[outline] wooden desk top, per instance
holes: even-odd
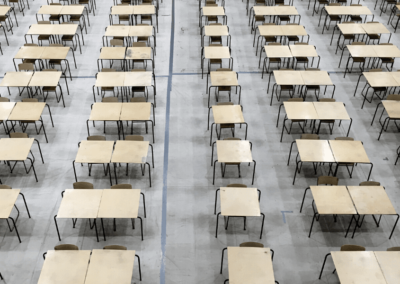
[[[121,121],[141,121],[150,120],[151,110],[151,103],[147,102],[142,102],[144,103],[124,103],[122,104],[122,108],[120,118]]]
[[[224,140],[216,140],[217,150],[217,156],[218,162],[223,163],[238,163],[253,162],[252,154],[250,149],[250,145],[249,141]]]
[[[350,23],[348,24],[337,24],[338,28],[340,29],[341,33],[345,35],[354,34],[365,34],[366,32],[364,28],[363,29],[363,24],[354,23]]]
[[[139,86],[142,87],[148,87],[152,85],[152,72],[146,71],[144,72],[125,72],[124,85],[124,86],[129,87]]]
[[[333,155],[336,161],[342,163],[370,163],[370,161],[361,142],[362,141],[357,141],[335,140],[329,140],[330,147],[332,150]]]
[[[97,75],[95,86],[98,87],[123,87],[124,85],[125,76],[124,72],[98,72]]]
[[[89,250],[68,251],[64,250],[59,251],[49,250],[47,253],[39,279],[38,284],[52,284],[56,283],[61,284],[84,284],[87,271],[89,264],[89,260],[91,251]]]
[[[327,140],[314,140],[296,139],[297,146],[300,156],[302,162],[335,162],[331,149]]]
[[[40,118],[43,111],[45,107],[46,103],[42,102],[17,102],[14,107],[8,119],[8,120],[21,121],[25,120],[38,121]]]
[[[395,119],[400,119],[400,102],[398,101],[386,100],[382,100],[384,101],[381,101],[389,117]]]
[[[25,161],[27,158],[32,146],[34,139],[32,138],[3,138],[1,139],[0,140],[0,160],[5,161]]]
[[[362,24],[363,29],[364,29],[367,34],[390,34],[390,31],[381,23],[364,23],[366,24]]]
[[[377,260],[373,251],[356,251],[352,252],[342,251],[332,251],[331,254],[334,263],[337,270],[337,273],[341,284],[386,284],[386,282]]]
[[[314,120],[319,118],[314,106],[315,105],[311,102],[284,102],[284,105],[285,109],[288,119],[293,120]]]
[[[399,283],[400,279],[400,271],[398,265],[400,262],[400,252],[393,251],[389,252],[385,251],[375,251],[374,253],[377,260],[385,278],[387,284],[395,284]]]
[[[82,140],[75,159],[75,163],[110,163],[113,150],[114,141],[92,141]]]
[[[20,189],[0,189],[0,219],[7,219],[10,215],[16,201],[20,192]]]
[[[344,105],[342,102],[314,102],[313,104],[318,115],[318,119],[323,120],[350,120],[350,118]]]
[[[261,36],[283,36],[284,34],[282,27],[282,25],[259,25],[258,28]]]
[[[152,15],[156,14],[155,6],[153,5],[134,5],[134,10],[133,8],[134,15]]]
[[[211,82],[211,86],[238,86],[237,73],[233,71],[212,71],[211,73],[210,71]]]
[[[133,268],[134,268],[135,252],[134,250],[104,250],[94,249],[90,259],[90,263],[85,282],[85,284],[108,284],[112,283],[125,284],[130,284],[132,280]]]
[[[400,72],[390,72],[390,73],[397,83],[398,85],[396,86],[400,86]]]
[[[214,47],[216,46],[205,46],[204,49],[204,55],[206,59],[229,59],[231,56],[229,51],[229,47],[223,46],[219,47],[221,46]]]
[[[84,5],[64,5],[63,4],[62,9],[59,14],[62,15],[82,15],[84,10]]]
[[[399,82],[394,78],[393,73],[396,73],[394,72],[363,72],[363,74],[366,79],[371,87],[395,87],[400,86]]]
[[[101,50],[100,54],[99,59],[108,60],[121,60],[125,59],[125,57],[126,47],[102,47]]]
[[[289,45],[290,49],[293,56],[294,57],[318,57],[318,54],[316,50],[314,45]]]
[[[333,83],[327,71],[299,71],[304,82],[304,84],[309,85],[332,86],[334,84]]]
[[[129,34],[130,26],[108,26],[106,29],[104,36],[123,37],[127,37]]]
[[[347,190],[346,186],[310,186],[311,191],[317,208],[318,213],[323,215],[328,214],[342,214],[349,215],[358,214],[354,206],[351,198]]]
[[[111,15],[133,15],[134,13],[134,6],[132,5],[120,5],[116,6],[112,6],[111,9]]]
[[[382,186],[347,186],[348,190],[357,210],[360,215],[369,214],[381,215],[392,214],[397,214],[386,192]]]
[[[372,45],[347,45],[347,47],[352,57],[377,57],[377,55]]]
[[[225,12],[223,7],[202,7],[202,15],[205,16],[225,16]]]
[[[229,34],[228,28],[225,24],[224,26],[205,26],[205,36],[228,36]]]
[[[128,59],[152,59],[151,55],[152,49],[151,47],[129,47],[126,49],[126,53],[125,58]]]
[[[15,102],[0,102],[0,120],[4,121],[7,120],[13,109],[15,105]]]
[[[279,15],[276,12],[276,6],[253,6],[254,15],[259,16]]]
[[[60,71],[49,72],[45,71],[46,72],[35,72],[32,77],[29,83],[29,86],[36,87],[55,87],[57,86],[62,75],[62,72]]]
[[[5,15],[6,15],[11,8],[10,6],[0,6],[0,15],[4,16]]]
[[[274,70],[273,72],[277,85],[304,85],[304,81],[301,75],[300,71],[284,71]]]
[[[130,26],[129,33],[128,35],[131,37],[135,37],[144,36],[150,37],[153,36],[153,26],[148,25],[150,26]]]
[[[38,35],[42,34],[45,35],[51,35],[55,33],[53,33],[54,27],[56,25],[48,24],[32,24],[26,34],[29,35]]]
[[[293,57],[291,52],[288,46],[286,45],[279,46],[269,45],[265,45],[264,47],[266,54],[267,57],[272,58],[291,58]]]
[[[24,87],[28,86],[33,74],[33,72],[7,72],[2,80],[0,84],[1,87]]]
[[[98,218],[138,218],[138,213],[141,189],[104,189],[98,213]]]
[[[148,156],[149,141],[133,141],[117,140],[112,157],[111,162],[114,163],[131,163],[142,164],[146,162],[147,154]]]
[[[240,105],[225,105],[217,106],[219,105],[216,105],[212,106],[214,121],[217,124],[222,124],[239,123],[243,123],[245,122],[243,116],[242,110]]]
[[[32,46],[21,46],[14,58],[17,59],[40,59],[43,52],[44,52],[45,48],[46,47]]]
[[[305,29],[302,25],[282,25],[282,30],[284,35],[287,36],[306,36],[307,34],[306,30]]]
[[[221,216],[260,216],[260,206],[258,198],[258,193],[256,188],[241,188],[225,187],[221,187],[220,190]]]
[[[55,5],[42,5],[37,13],[39,15],[48,15],[46,14],[53,15],[59,15],[61,11],[63,8],[63,6]]]
[[[274,275],[270,249],[268,248],[235,247],[228,247],[228,262],[229,278],[230,282],[244,284],[244,283],[261,284],[275,284],[275,280]]]
[[[60,206],[57,214],[57,218],[97,218],[101,199],[102,198],[103,190],[84,190],[80,189],[76,190],[72,189],[67,189],[64,193],[64,197],[62,198]]]
[[[91,121],[119,121],[120,116],[122,107],[122,103],[106,103],[102,102],[100,103],[94,103],[92,107],[91,113],[89,119]]]
[[[292,16],[299,15],[299,14],[296,7],[294,6],[288,6],[284,5],[286,6],[274,6],[276,15],[283,16]]]
[[[44,47],[44,50],[40,58],[43,59],[57,59],[62,60],[66,59],[68,53],[70,49],[70,47]]]
[[[56,35],[73,35],[77,34],[78,24],[65,24],[63,25],[54,25],[52,33]]]
[[[365,6],[327,6],[323,8],[326,10],[329,15],[372,15],[372,12]]]
[[[396,58],[400,57],[400,51],[398,47],[394,45],[372,45],[372,46],[378,57],[391,57]]]

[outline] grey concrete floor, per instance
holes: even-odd
[[[55,127],[51,127],[49,117],[46,112],[43,116],[49,143],[30,126],[27,133],[41,142],[45,163],[35,162],[39,183],[19,165],[11,175],[4,164],[0,166],[2,182],[16,188],[21,188],[27,199],[32,218],[28,218],[21,200],[16,201],[22,212],[17,224],[22,240],[21,245],[3,220],[0,226],[0,270],[5,279],[3,283],[37,283],[43,263],[42,253],[61,243],[73,243],[84,249],[94,249],[113,244],[120,244],[137,251],[142,260],[143,283],[222,283],[228,276],[227,266],[219,275],[221,251],[225,246],[237,246],[244,241],[259,241],[260,219],[249,217],[247,230],[243,231],[242,220],[231,220],[227,232],[220,225],[218,238],[214,238],[216,217],[213,213],[215,190],[230,183],[251,184],[251,168],[242,165],[242,178],[237,178],[236,167],[229,168],[224,179],[217,170],[216,183],[212,186],[211,150],[207,128],[207,96],[205,92],[206,81],[200,77],[200,42],[197,1],[175,1],[175,25],[173,47],[173,62],[169,62],[172,12],[172,1],[166,0],[160,6],[158,42],[156,60],[157,89],[155,167],[152,171],[153,187],[149,188],[147,176],[142,177],[138,167],[132,167],[127,179],[120,170],[120,182],[132,184],[134,188],[141,188],[146,195],[147,217],[144,221],[144,241],[140,241],[140,232],[131,230],[127,221],[118,220],[117,232],[113,232],[111,222],[106,222],[108,240],[97,243],[93,230],[89,230],[87,221],[79,220],[74,230],[70,220],[59,221],[62,242],[58,241],[53,219],[59,207],[62,191],[71,187],[74,180],[72,165],[79,142],[87,137],[86,124],[93,101],[92,88],[104,29],[108,24],[111,1],[97,1],[96,16],[90,15],[90,23],[81,55],[76,51],[78,69],[72,68],[73,81],[68,81],[71,96],[65,96],[66,105],[65,109],[52,98],[47,100],[52,110]],[[257,163],[254,186],[262,190],[261,209],[266,215],[262,244],[275,250],[274,267],[275,278],[281,283],[339,283],[337,276],[330,273],[333,269],[332,261],[328,263],[322,279],[317,280],[324,255],[346,243],[366,246],[368,250],[380,250],[399,245],[400,228],[396,228],[393,239],[387,240],[394,222],[394,217],[384,217],[379,229],[368,216],[362,229],[358,231],[353,239],[343,237],[350,217],[339,218],[336,224],[331,217],[323,217],[315,224],[311,238],[307,237],[312,218],[311,197],[307,197],[303,213],[298,212],[305,187],[316,183],[316,176],[309,165],[305,165],[294,186],[292,182],[294,163],[286,165],[290,143],[301,134],[296,125],[292,134],[284,136],[283,142],[279,143],[281,128],[275,128],[279,102],[269,105],[270,95],[266,93],[268,79],[262,80],[243,1],[226,2],[226,12],[232,40],[232,55],[234,59],[234,70],[240,72],[239,82],[242,86],[242,102],[245,120],[249,123],[248,139],[253,143],[253,156]],[[335,99],[344,102],[354,122],[349,136],[362,141],[374,166],[371,179],[379,181],[385,186],[395,208],[399,210],[398,168],[394,165],[398,143],[397,129],[392,124],[377,142],[380,127],[377,122],[369,126],[378,100],[361,108],[361,96],[353,94],[359,74],[350,74],[343,79],[344,66],[337,68],[339,55],[335,55],[335,46],[329,46],[331,31],[322,35],[317,16],[312,17],[312,10],[307,10],[308,2],[296,0],[294,4],[302,16],[301,22],[311,36],[310,43],[316,45],[321,58],[320,69],[329,71],[336,88]],[[4,35],[0,35],[4,55],[1,57],[0,74],[14,70],[12,59],[23,42],[29,25],[36,22],[35,14],[44,0],[32,1],[24,17],[17,11],[19,27],[15,27],[13,35],[7,33],[11,46],[6,46]],[[87,167],[78,167],[78,180],[92,182],[99,190],[110,186],[100,167],[94,167],[92,177],[87,176]],[[369,167],[358,165],[351,180],[345,169],[339,169],[340,185],[356,185],[367,178]],[[321,138],[328,139],[346,135],[347,123],[339,127],[335,126],[333,135],[329,135],[327,126],[321,132]],[[116,129],[110,123],[106,135],[108,140],[118,140]],[[389,15],[376,10],[374,19],[386,25]],[[143,127],[136,126],[133,131],[150,139]],[[375,2],[368,0],[360,2],[373,10]],[[13,90],[10,101],[19,101],[17,90]],[[102,134],[102,127],[98,124],[91,134]],[[244,130],[236,128],[237,137],[244,137]],[[133,282],[139,283],[137,268],[135,268]],[[399,44],[398,35],[392,35],[392,43]],[[171,78],[172,91],[168,93],[168,78]],[[167,113],[167,96],[170,96],[170,109]],[[1,95],[8,97],[6,89],[1,89]],[[237,95],[233,95],[233,101],[237,102]],[[327,174],[320,169],[318,175]],[[396,61],[395,70],[400,66]]]

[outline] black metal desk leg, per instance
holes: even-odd
[[[56,215],[55,214],[54,219],[56,228],[59,240],[60,242],[61,240],[61,239],[58,226],[56,218],[58,216]]]
[[[216,231],[215,238],[217,238],[218,228],[218,223],[219,217],[221,213],[220,211],[217,215],[216,226]]]

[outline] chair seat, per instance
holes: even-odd
[[[384,92],[388,89],[386,87],[373,87],[374,92]]]
[[[322,5],[328,5],[329,3],[329,1],[325,0],[318,0],[319,4]]]
[[[207,16],[207,20],[210,21],[218,21],[218,17],[216,16]],[[144,19],[143,16],[142,19]]]
[[[137,40],[138,42],[141,41],[143,42],[143,41],[147,42],[149,38],[150,37],[142,36],[140,38],[139,36]]]
[[[35,64],[36,60],[37,59],[25,59],[24,58],[23,63],[30,63]]]
[[[49,64],[56,65],[61,65],[61,61],[63,60],[57,59],[51,59],[50,61],[49,59]]]
[[[345,36],[344,34],[344,39],[347,40],[354,40],[355,39],[355,35],[353,34],[346,34]]]
[[[57,15],[50,15],[49,20],[52,21],[59,21],[61,16]]]
[[[73,41],[73,37],[75,36],[71,35],[63,35],[61,39],[63,40],[61,41]]]
[[[146,98],[142,97],[138,97],[137,98],[133,98],[132,97],[131,102],[146,102]]]
[[[255,16],[255,20],[258,21],[264,21],[265,17],[264,19],[264,16],[262,16],[258,15],[260,16]]]
[[[38,40],[49,40],[50,39],[50,35],[39,35],[38,38]]]
[[[101,87],[101,91],[114,91],[114,87]]]
[[[380,39],[380,35],[376,34],[369,34],[368,37],[373,40],[379,40]]]
[[[46,92],[55,92],[56,91],[56,87],[50,86],[52,87],[48,86],[47,87],[43,87],[43,91]]]
[[[270,58],[269,60],[270,62],[279,63],[281,62],[281,58]]]
[[[283,22],[289,22],[290,21],[290,17],[288,16],[279,16],[280,21]]]
[[[7,21],[5,20],[9,17],[6,15],[2,16],[4,15],[0,16],[0,21]]]
[[[119,15],[119,20],[125,21],[129,21],[130,19],[130,15]]]
[[[220,36],[212,36],[210,37],[211,41],[212,42],[222,42],[222,37]]]
[[[394,58],[388,58],[384,57],[379,59],[383,62],[381,63],[393,63],[394,62]]]
[[[70,21],[79,21],[82,15],[70,15]]]
[[[353,62],[357,62],[361,63],[365,62],[365,58],[361,57],[353,57]]]
[[[222,59],[210,59],[210,63],[213,64],[222,64]]]
[[[302,62],[307,63],[309,61],[307,57],[295,57],[297,61],[298,62]]]
[[[229,86],[220,86],[219,88],[218,86],[218,91],[231,91],[231,87]]]
[[[135,92],[145,92],[146,88],[144,87],[132,87],[132,91]]]
[[[294,89],[293,85],[281,85],[281,90],[293,90]]]
[[[265,41],[268,42],[276,42],[276,37],[272,36],[264,36]]]
[[[362,18],[359,16],[351,16],[351,21],[360,22],[362,22]]]
[[[220,124],[221,129],[232,128],[236,127],[235,126],[235,124]]]
[[[288,36],[288,40],[291,41],[299,41],[299,37],[297,36]]]
[[[330,20],[333,21],[341,21],[341,17],[337,15],[329,15]]]
[[[310,90],[319,90],[320,88],[320,86],[318,85],[306,85],[306,88]]]
[[[321,123],[329,123],[330,124],[335,122],[335,120],[320,120]]]

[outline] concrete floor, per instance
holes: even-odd
[[[72,69],[73,81],[68,81],[71,96],[65,96],[66,109],[51,97],[48,101],[52,111],[55,127],[51,127],[47,111],[43,116],[49,143],[30,126],[27,132],[41,142],[45,164],[36,161],[37,183],[31,173],[27,175],[20,164],[11,175],[4,164],[0,166],[2,182],[16,188],[21,188],[27,199],[32,218],[28,218],[21,200],[16,201],[22,212],[17,224],[22,240],[21,245],[3,220],[0,226],[0,271],[8,284],[37,283],[43,263],[42,253],[61,243],[77,244],[81,249],[94,249],[115,243],[136,250],[142,261],[143,283],[222,283],[228,276],[227,265],[220,276],[219,271],[221,251],[225,246],[237,246],[244,241],[259,241],[260,219],[248,217],[248,230],[242,231],[242,220],[231,220],[227,232],[220,225],[218,240],[214,237],[216,219],[213,212],[215,190],[230,183],[251,184],[251,168],[242,165],[242,178],[237,178],[236,168],[229,168],[223,180],[218,170],[215,185],[212,184],[211,150],[207,128],[207,96],[205,92],[206,81],[200,77],[200,42],[197,1],[175,1],[175,25],[173,47],[173,62],[169,62],[170,58],[171,19],[173,14],[171,1],[164,0],[159,12],[159,27],[156,63],[157,89],[155,167],[152,171],[153,187],[149,187],[147,176],[142,177],[138,167],[131,167],[129,179],[120,174],[120,183],[131,183],[134,188],[141,188],[146,195],[147,217],[144,221],[144,241],[140,241],[140,231],[131,231],[127,222],[119,220],[117,232],[113,232],[111,222],[106,222],[108,239],[97,243],[93,231],[89,229],[87,221],[80,220],[74,230],[69,219],[59,223],[62,242],[58,241],[53,219],[61,200],[61,191],[72,187],[74,180],[72,163],[77,152],[77,143],[87,138],[86,124],[93,101],[92,90],[104,29],[108,24],[111,1],[97,1],[96,16],[90,15],[90,23],[82,52],[76,54],[78,69]],[[256,175],[254,185],[262,191],[261,209],[266,215],[262,244],[275,250],[274,271],[276,280],[281,283],[339,283],[337,276],[332,274],[333,264],[329,261],[322,279],[317,280],[324,255],[346,243],[366,246],[368,250],[380,250],[399,245],[400,228],[396,228],[393,239],[387,240],[394,222],[394,217],[384,217],[381,226],[377,229],[370,216],[352,240],[343,236],[350,217],[339,218],[337,223],[327,216],[315,224],[311,238],[307,238],[312,216],[311,197],[307,198],[303,213],[298,212],[305,187],[316,183],[316,177],[309,165],[305,165],[294,186],[292,182],[294,164],[286,165],[290,143],[301,135],[298,126],[279,143],[281,128],[275,127],[279,104],[276,100],[269,106],[270,94],[266,94],[267,78],[262,80],[245,9],[245,3],[238,1],[227,1],[226,10],[232,41],[232,53],[235,71],[239,71],[239,82],[242,86],[242,102],[245,120],[249,123],[248,139],[253,143],[253,156],[257,163]],[[301,22],[311,36],[310,43],[316,45],[321,58],[320,68],[331,72],[331,77],[336,86],[335,99],[345,103],[347,111],[354,120],[350,136],[362,141],[374,166],[371,179],[379,181],[385,186],[395,208],[400,211],[397,169],[394,165],[398,140],[396,128],[391,124],[387,132],[377,141],[380,128],[377,122],[369,126],[378,100],[360,109],[362,101],[360,95],[352,97],[359,74],[350,74],[343,79],[344,66],[337,68],[339,56],[334,53],[336,47],[328,45],[332,32],[321,35],[322,27],[317,27],[319,17],[306,8],[309,2],[296,0],[294,4],[302,16]],[[46,1],[36,0],[26,12],[24,17],[17,11],[19,27],[15,27],[13,35],[8,34],[10,46],[6,46],[4,36],[0,35],[4,55],[1,57],[0,74],[14,70],[12,59],[23,42],[29,25],[36,22],[35,14]],[[87,176],[87,167],[78,168],[78,180],[91,182],[100,189],[109,187],[109,181],[98,167],[94,167],[92,177]],[[351,180],[345,169],[339,169],[340,185],[356,185],[367,178],[369,167],[358,165]],[[327,127],[322,128],[321,139],[327,139],[345,135],[348,127],[346,123],[340,127],[335,126],[333,135],[329,135]],[[116,129],[110,123],[106,135],[108,140],[118,140]],[[389,14],[381,15],[375,10],[375,19],[386,24]],[[136,126],[133,131],[150,139],[142,127]],[[373,10],[375,1],[368,0],[361,3]],[[91,133],[102,135],[102,130],[99,124]],[[137,267],[135,267],[133,283],[139,283]],[[20,101],[14,89],[10,101]],[[244,137],[244,129],[237,129],[237,137]],[[392,35],[392,43],[399,44],[398,35]],[[170,99],[170,108],[166,113],[168,95]],[[8,97],[6,88],[0,94]],[[168,79],[173,90],[168,92]],[[232,99],[237,103],[237,94]]]

